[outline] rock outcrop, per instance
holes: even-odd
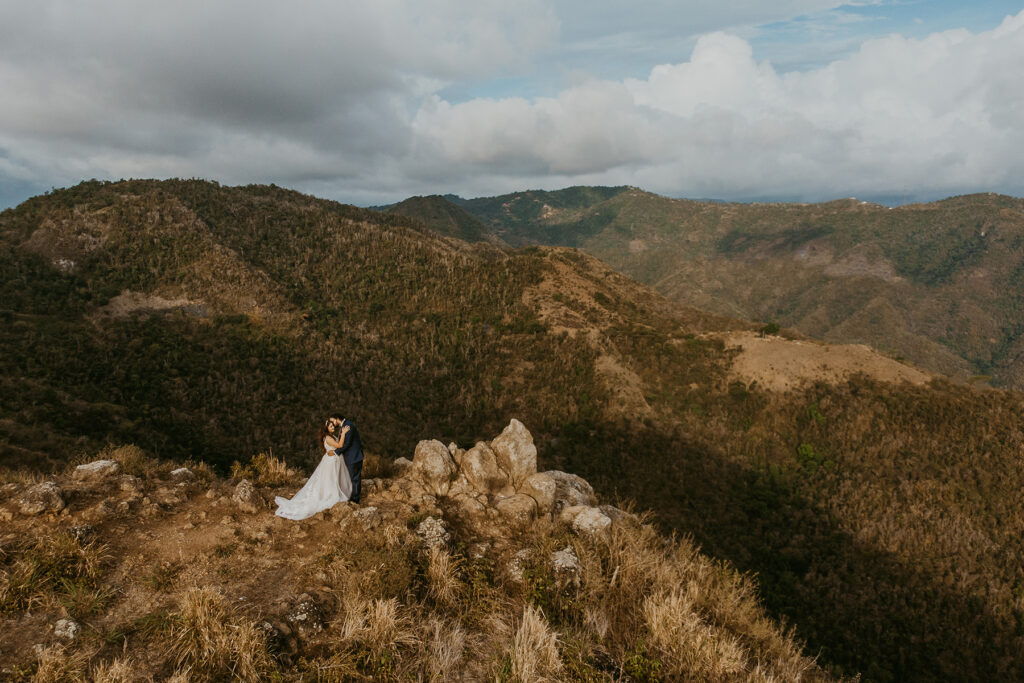
[[[414,505],[429,508],[439,505],[479,529],[499,527],[523,528],[534,523],[565,523],[578,534],[602,533],[616,520],[633,518],[614,507],[614,514],[597,507],[597,499],[591,486],[579,476],[559,471],[537,472],[537,450],[531,434],[520,421],[513,419],[500,435],[490,442],[479,442],[467,450],[435,440],[423,440],[417,445],[412,462],[396,469],[395,478],[374,484],[375,493],[386,499],[404,500]]]

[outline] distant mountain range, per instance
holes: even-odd
[[[959,380],[990,381],[993,385],[1024,388],[1024,200],[989,193],[891,208],[852,199],[816,204],[742,204],[671,199],[628,187],[575,187],[553,192],[528,191],[481,199],[444,198],[471,214],[494,235],[514,247],[536,244],[578,247],[619,271],[652,287],[674,301],[729,316],[779,324],[818,339],[846,343],[862,343]],[[482,228],[462,226],[458,234],[478,234]],[[431,211],[438,213],[443,199],[436,197]],[[405,215],[427,219],[410,210]]]
[[[405,205],[429,209],[440,235],[412,217],[351,207],[271,186],[225,187],[207,181],[84,182],[0,212],[0,468],[14,481],[28,481],[111,444],[135,444],[153,456],[200,460],[223,472],[261,452],[308,469],[316,459],[315,428],[331,410],[355,418],[369,452],[386,460],[410,454],[419,440],[436,437],[466,445],[494,436],[514,417],[526,424],[536,440],[541,467],[582,474],[608,500],[624,499],[653,512],[660,527],[692,537],[708,554],[755,578],[759,597],[833,674],[861,672],[867,680],[1019,680],[1024,677],[1024,512],[1019,499],[1024,472],[1024,402],[1019,393],[950,383],[867,349],[757,333],[767,319],[790,320],[758,307],[790,301],[794,318],[872,334],[873,317],[917,334],[934,329],[934,356],[957,360],[947,343],[1012,339],[1020,200],[979,196],[894,210],[847,201],[814,206],[738,206],[668,200],[627,188],[585,188],[456,202],[438,197]],[[727,311],[752,311],[753,323],[674,302],[577,249],[493,244],[488,232],[510,245],[571,241],[624,271],[635,271],[678,299],[688,296]],[[636,643],[615,644],[641,653],[646,634],[638,625]],[[1004,321],[980,332],[974,322],[988,316]],[[731,618],[708,607],[710,620]],[[481,231],[464,213],[483,218]]]

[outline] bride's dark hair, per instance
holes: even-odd
[[[329,435],[331,435],[329,428],[329,424],[331,420],[343,421],[343,417],[335,413],[330,415],[321,425],[318,434],[317,443],[318,447],[322,447],[325,438]]]
[[[317,443],[318,448],[323,448],[324,444],[324,440],[330,433],[329,428],[329,424],[330,418],[322,422],[318,432]]]

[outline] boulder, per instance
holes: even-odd
[[[553,507],[553,512],[558,513],[564,508],[583,505],[592,506],[597,504],[597,499],[592,488],[586,480],[576,475],[556,470],[552,470],[542,473],[553,479],[556,485]]]
[[[469,493],[462,493],[457,495],[453,495],[451,499],[458,507],[462,515],[470,517],[479,517],[485,515],[487,507],[485,503]]]
[[[579,535],[592,535],[607,530],[613,521],[598,508],[589,506],[571,506],[563,509],[560,513],[560,521],[568,525]]]
[[[537,472],[537,450],[530,433],[523,424],[516,419],[512,419],[509,424],[498,437],[493,440],[490,445],[496,455],[498,465],[510,478],[514,486],[519,487],[526,478]]]
[[[639,522],[638,518],[635,514],[624,511],[612,505],[600,505],[599,509],[615,523],[628,522]]]
[[[438,547],[442,548],[447,545],[450,539],[450,535],[443,521],[435,517],[427,517],[417,526],[416,533],[423,543],[425,547],[430,548]]]
[[[472,489],[479,493],[492,494],[500,490],[508,484],[508,475],[499,468],[496,454],[486,443],[480,442],[462,455],[460,466],[461,474]]]
[[[561,584],[573,584],[578,585],[580,581],[581,565],[580,567],[579,559],[572,546],[567,546],[566,548],[552,553],[550,557],[550,564],[557,580]]]
[[[121,471],[121,466],[117,461],[104,459],[77,466],[73,473],[73,479],[80,481],[94,481],[104,479],[118,475]]]
[[[373,506],[368,506],[355,509],[348,517],[361,525],[365,530],[371,530],[379,526],[383,521],[383,515],[377,507]]]
[[[66,641],[74,641],[77,637],[81,628],[79,623],[69,619],[59,619],[54,626],[54,635],[59,638]]]
[[[264,506],[264,502],[260,494],[256,489],[252,482],[247,479],[243,479],[238,484],[232,497],[238,508],[244,512],[251,513],[255,513],[261,511]]]
[[[415,450],[412,469],[414,474],[423,482],[424,486],[431,495],[445,496],[456,473],[456,465],[448,450],[439,440],[425,440],[418,443]]]
[[[195,479],[195,475],[188,467],[180,467],[170,472],[171,479],[177,482],[187,482]]]
[[[526,548],[518,551],[509,559],[504,568],[506,576],[512,581],[516,583],[522,583],[525,577],[524,575],[527,568],[533,560],[535,553],[532,549]]]
[[[530,496],[536,501],[539,514],[548,514],[552,512],[554,505],[557,488],[557,484],[554,478],[547,473],[535,473],[526,478],[520,490],[520,492]]]
[[[143,485],[141,479],[132,475],[122,475],[119,480],[119,486],[122,491],[134,493],[140,493],[143,489]]]
[[[19,508],[21,513],[27,515],[39,514],[46,511],[57,512],[65,508],[65,502],[62,496],[62,491],[54,481],[47,481],[32,486],[24,492],[19,501]]]
[[[413,462],[407,458],[403,457],[398,457],[392,463],[392,469],[395,476],[401,476],[405,475],[413,464]]]
[[[535,518],[537,511],[537,503],[533,498],[528,495],[520,493],[497,502],[494,507],[501,515],[510,521],[521,526],[527,525]]]

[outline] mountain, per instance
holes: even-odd
[[[533,244],[577,246],[625,274],[651,286],[674,301],[730,316],[778,323],[815,338],[833,342],[866,344],[959,380],[992,380],[992,384],[1024,389],[1024,200],[992,194],[963,196],[937,202],[891,208],[851,199],[815,204],[744,204],[674,200],[635,189],[572,188],[558,192],[528,192],[464,201],[462,205],[513,246]],[[566,194],[581,201],[563,203]]]
[[[198,462],[223,475],[275,457],[308,472],[317,457],[314,433],[327,412],[340,411],[356,420],[368,451],[385,463],[407,455],[426,437],[468,445],[493,437],[513,416],[531,428],[541,467],[580,474],[610,503],[652,511],[660,531],[685,535],[728,570],[749,574],[767,611],[791,624],[807,652],[833,675],[860,673],[868,680],[1013,679],[1024,677],[1024,522],[1019,493],[1024,474],[1024,404],[1019,393],[954,384],[861,345],[825,345],[794,333],[760,336],[760,325],[678,304],[572,248],[535,246],[512,250],[438,235],[412,219],[333,203],[272,186],[229,187],[194,181],[90,182],[34,198],[0,216],[0,474],[15,486],[127,443],[159,459]],[[564,195],[565,205],[587,205],[588,190]],[[0,554],[8,583],[15,554]],[[625,202],[636,191],[624,190],[601,202]],[[630,647],[652,642],[641,627]]]
[[[466,451],[424,439],[403,469],[369,458],[362,506],[340,503],[299,523],[276,517],[267,501],[296,492],[302,473],[265,454],[225,480],[200,463],[155,462],[130,445],[104,450],[101,459],[69,466],[42,483],[12,482],[17,511],[5,522],[4,557],[13,574],[0,596],[5,637],[0,642],[0,673],[8,680],[146,680],[338,681],[585,680],[831,680],[757,604],[749,579],[699,553],[690,541],[661,537],[646,519],[597,501],[587,481],[563,472],[535,472],[533,441],[526,427],[514,421],[496,438]],[[508,473],[496,464],[494,455],[527,476],[516,495],[503,498],[490,484],[507,485]],[[449,488],[449,470],[463,493],[462,505],[447,504],[436,487]]]
[[[468,242],[489,242],[497,244],[504,244],[483,223],[462,208],[445,197],[435,195],[423,197],[411,197],[399,203],[382,208],[385,212],[409,217],[420,221],[428,228],[436,232]]]

